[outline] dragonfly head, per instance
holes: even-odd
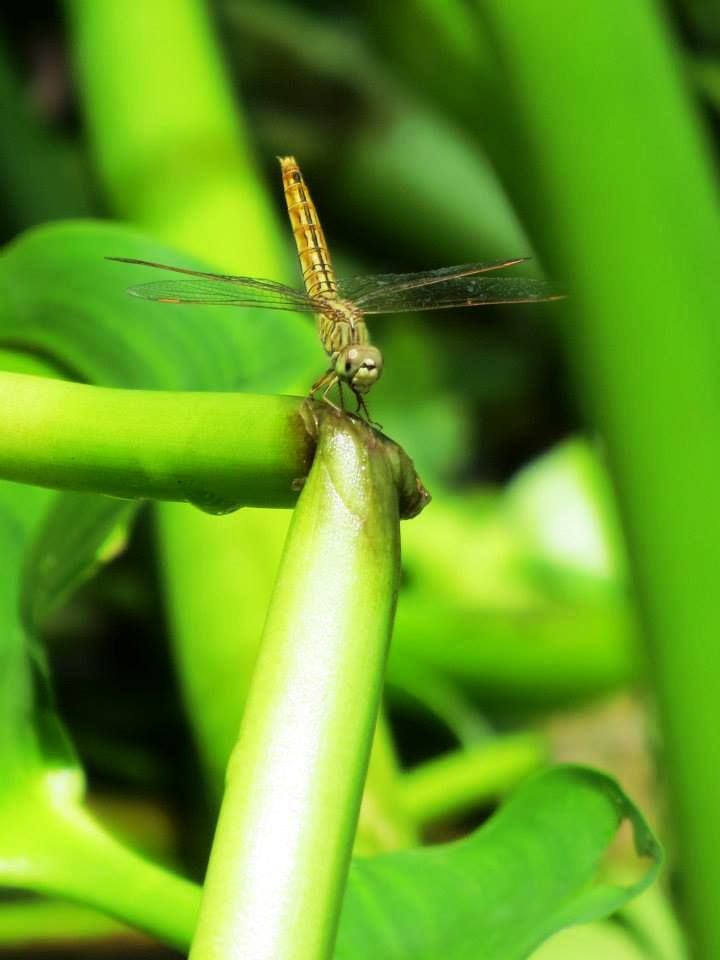
[[[366,393],[381,376],[383,368],[383,359],[381,353],[376,347],[368,345],[351,345],[342,349],[338,354],[335,365],[335,373],[341,381],[349,384],[356,392],[361,394]]]

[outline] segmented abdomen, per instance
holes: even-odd
[[[308,295],[312,297],[335,296],[337,290],[334,272],[323,231],[313,202],[297,163],[293,157],[281,157],[280,160],[285,198],[295,240],[304,281]]]

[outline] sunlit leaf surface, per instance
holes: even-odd
[[[372,956],[390,960],[477,960],[478,956],[501,960],[524,960],[536,946],[560,928],[608,915],[653,881],[662,852],[640,813],[614,780],[592,769],[560,766],[527,781],[487,824],[468,837],[454,843],[354,861],[342,919],[336,957],[345,960]],[[615,884],[604,877],[603,858],[622,821],[630,821],[639,858],[639,879],[628,885]]]

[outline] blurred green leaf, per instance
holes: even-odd
[[[543,572],[545,579],[564,580],[566,594],[573,591],[623,593],[627,575],[623,537],[609,478],[597,456],[586,442],[579,439],[565,442],[536,460],[517,475],[504,493],[504,507],[512,529],[523,548]]]
[[[0,804],[30,777],[36,776],[45,764],[75,770],[74,758],[60,731],[52,709],[45,657],[37,638],[27,634],[18,617],[18,599],[26,549],[53,494],[48,491],[7,483],[0,483],[0,554],[3,558],[4,575],[0,580],[0,648],[2,660],[0,675],[0,709],[2,716],[0,743]]]
[[[63,599],[85,580],[90,578],[99,566],[110,561],[125,548],[128,526],[137,508],[137,504],[130,501],[124,503],[108,497],[67,493],[54,498],[26,555],[20,602],[23,620],[29,632],[38,634],[46,618]]]
[[[486,825],[467,838],[450,844],[354,861],[341,922],[336,957],[345,960],[373,955],[388,960],[435,960],[439,955],[449,960],[474,960],[481,955],[497,960],[524,960],[532,949],[561,927],[606,916],[653,881],[661,860],[661,850],[643,818],[614,780],[593,770],[576,767],[558,767],[525,782]],[[631,821],[638,855],[644,859],[640,878],[626,887],[602,878],[601,860],[623,820]]]
[[[400,596],[388,677],[391,685],[425,704],[435,714],[444,702],[451,728],[458,728],[454,699],[438,695],[443,683],[482,696],[483,707],[530,708],[576,702],[617,688],[638,676],[640,664],[636,618],[621,579],[623,549],[608,482],[597,460],[580,441],[572,441],[537,459],[521,472],[504,493],[490,489],[436,497],[430,510],[403,531],[405,586]]]
[[[202,269],[198,262],[151,240],[136,231],[117,224],[95,221],[79,221],[32,229],[9,246],[0,260],[0,337],[17,348],[40,353],[77,378],[98,384],[138,388],[216,390],[262,389],[266,392],[282,389],[293,375],[311,380],[324,360],[312,326],[289,314],[189,305],[174,307],[127,296],[128,285],[158,278],[155,270],[110,262],[106,256],[125,256]]]

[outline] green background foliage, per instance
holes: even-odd
[[[378,318],[370,329],[385,356],[386,374],[371,395],[371,412],[409,453],[434,498],[426,512],[402,526],[402,573],[382,711],[375,734],[337,943],[337,957],[458,957],[523,958],[568,922],[595,921],[547,940],[536,955],[546,960],[575,954],[669,960],[720,955],[715,893],[720,841],[714,826],[720,792],[713,748],[719,698],[718,511],[717,216],[718,15],[704,0],[603,4],[438,0],[355,3],[49,1],[0,21],[0,197],[0,478],[0,712],[0,883],[11,893],[0,902],[0,943],[32,955],[50,939],[76,957],[115,949],[124,936],[150,957],[160,953],[132,929],[187,950],[229,761],[244,712],[290,515],[313,450],[297,419],[299,399],[325,363],[312,323],[290,313],[160,305],[129,298],[124,289],[153,275],[103,258],[137,257],[298,283],[274,155],[296,154],[318,206],[339,274],[412,271],[469,261],[532,255],[518,274],[551,277],[569,293],[565,303]],[[342,784],[362,782],[364,741],[324,782],[349,849],[354,807]],[[351,599],[359,607],[347,640],[362,640],[363,610],[393,600],[394,567],[375,586],[368,558]],[[239,946],[210,932],[192,956],[225,960]],[[660,851],[633,799],[671,851],[663,880],[632,901],[655,875]],[[319,530],[328,510],[301,498],[295,528]],[[349,679],[342,696],[366,723],[373,696]],[[240,882],[226,900],[209,893],[202,912],[212,918],[243,904]],[[250,715],[267,718],[289,691],[280,678]],[[309,885],[325,857],[318,843],[296,865]],[[633,821],[637,850],[613,838],[622,819]],[[298,596],[322,592],[309,570],[294,580]],[[314,956],[310,935],[294,944],[296,957]],[[343,871],[328,882],[339,912]],[[616,780],[557,760],[601,766]],[[319,894],[311,903],[333,925]]]

